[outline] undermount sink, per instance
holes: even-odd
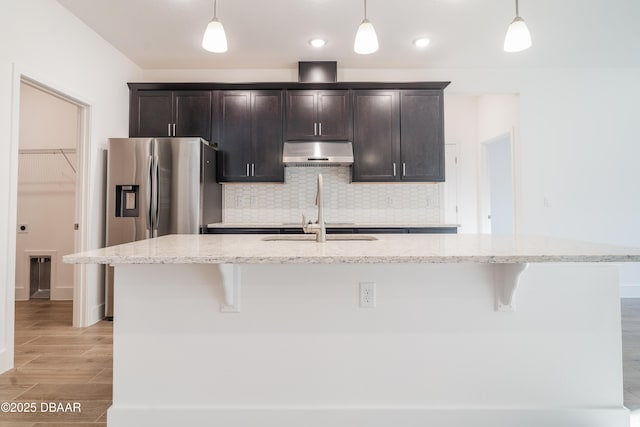
[[[355,234],[326,234],[326,241],[371,241],[378,240],[375,236]],[[267,241],[315,241],[317,237],[313,234],[295,234],[291,235],[277,235],[264,237],[260,240]]]

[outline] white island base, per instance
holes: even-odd
[[[231,266],[215,264],[115,264],[115,295],[113,405],[108,412],[108,427],[185,427],[189,426],[258,427],[425,427],[483,426],[492,427],[629,427],[629,414],[623,403],[620,309],[616,267],[609,264],[533,263],[521,276],[513,298],[514,311],[496,311],[496,264],[258,264],[233,266],[235,277],[225,279],[236,285],[223,291],[221,270]],[[376,308],[359,307],[360,282],[376,283]],[[225,307],[225,299],[235,294],[234,307]]]

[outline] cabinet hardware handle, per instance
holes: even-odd
[[[402,176],[406,176],[406,163],[403,162],[402,168],[403,168],[402,174],[404,175]]]
[[[255,176],[255,165],[253,162],[251,165],[251,176]]]
[[[247,177],[250,176],[249,165],[249,163],[247,163],[246,166],[246,175]]]
[[[318,135],[321,136],[322,136],[322,124],[320,121],[319,126],[319,131]]]
[[[393,166],[393,175],[395,178],[396,174],[396,164],[394,161]]]
[[[168,123],[168,136],[172,136],[171,133],[171,123]]]
[[[174,122],[173,127],[173,136],[176,136],[176,125]]]
[[[317,134],[317,124],[318,123],[314,122],[314,136],[318,135]]]

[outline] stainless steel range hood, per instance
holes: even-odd
[[[353,147],[351,142],[317,142],[295,141],[289,141],[284,143],[283,154],[283,162],[285,166],[351,166],[354,160],[353,153]]]

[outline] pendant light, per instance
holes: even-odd
[[[504,43],[504,52],[519,52],[527,49],[532,45],[529,31],[525,22],[519,15],[518,0],[515,0],[516,6],[516,16],[508,28]]]
[[[354,52],[361,54],[370,54],[376,52],[378,49],[378,42],[375,30],[371,22],[367,18],[367,0],[364,0],[364,17],[358,29],[355,40],[354,47]]]
[[[202,47],[206,50],[215,53],[223,53],[227,51],[227,41],[224,29],[222,23],[217,18],[217,0],[214,0],[214,16],[206,28],[202,41]]]

